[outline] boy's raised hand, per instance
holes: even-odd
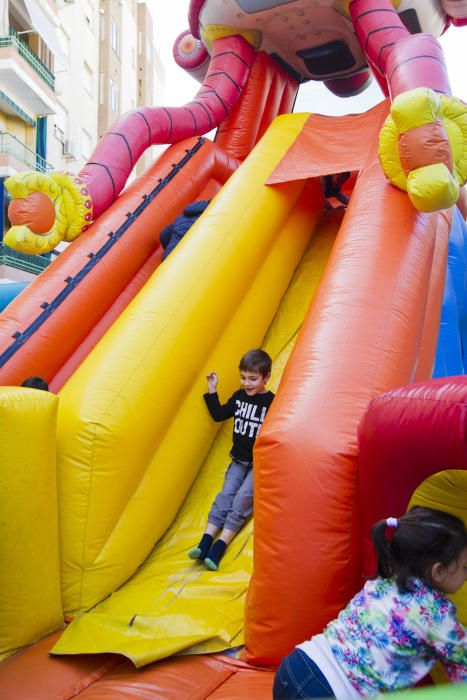
[[[208,392],[211,393],[216,393],[217,389],[218,381],[218,376],[216,372],[212,372],[207,375]]]

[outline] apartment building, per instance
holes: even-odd
[[[145,3],[138,3],[138,10],[137,69],[137,105],[158,105],[163,104],[165,81],[165,73],[154,36],[153,22],[148,7]],[[136,176],[145,171],[163,149],[157,146],[151,148],[141,157],[136,166]]]
[[[3,185],[4,179],[18,171],[37,170],[46,173],[52,170],[78,171],[89,158],[98,139],[119,115],[142,104],[154,105],[163,87],[163,69],[153,41],[153,19],[147,5],[133,0],[0,0],[0,200],[3,204],[3,222],[0,216],[0,283],[12,281],[29,281],[49,264],[47,256],[29,256],[13,252],[1,243],[2,236],[8,225],[6,214],[8,201]],[[144,60],[140,58],[139,46],[145,46]],[[141,167],[147,167],[149,160],[147,156]]]

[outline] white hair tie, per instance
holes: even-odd
[[[386,523],[387,527],[391,527],[396,528],[398,527],[398,519],[393,517],[390,517],[386,519]]]

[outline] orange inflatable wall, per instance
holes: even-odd
[[[375,394],[412,381],[419,366],[420,350],[423,345],[425,357],[434,357],[437,334],[436,322],[425,323],[427,303],[439,310],[443,291],[439,271],[446,263],[449,216],[417,213],[406,196],[387,183],[374,157],[359,177],[323,279],[284,374],[278,394],[255,448],[255,554],[253,575],[248,594],[245,623],[246,659],[254,663],[275,666],[296,644],[321,631],[361,586],[362,542],[356,475],[357,425],[367,405]],[[428,361],[424,361],[424,378],[428,378]]]

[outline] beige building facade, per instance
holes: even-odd
[[[138,106],[159,103],[163,88],[163,70],[153,37],[153,18],[146,4],[130,0],[0,0],[0,200],[6,200],[3,184],[5,178],[17,172],[32,170],[47,172],[53,170],[77,172],[89,158],[99,138],[121,114]],[[48,260],[14,253],[0,243],[0,283],[11,280],[28,281],[48,265]],[[151,155],[143,157],[137,167],[139,172],[149,164]],[[4,202],[2,235],[8,225]]]
[[[164,69],[154,40],[153,19],[147,3],[131,0],[100,0],[99,6],[100,18],[99,93],[99,137],[111,126],[118,116],[139,106],[150,106],[160,103],[164,87]],[[149,166],[159,149],[150,149],[138,161],[133,176],[140,174]]]

